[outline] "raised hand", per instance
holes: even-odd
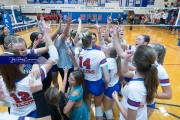
[[[134,55],[134,51],[130,50],[129,50],[127,51],[126,52],[126,53],[124,57],[124,59],[128,60]]]
[[[118,27],[114,26],[110,29],[110,34],[112,37],[113,38],[118,37],[119,36],[118,31]]]
[[[82,21],[80,17],[78,19],[79,24],[80,23],[82,23]]]
[[[95,25],[98,32],[99,34],[101,31],[101,26],[97,24]]]
[[[38,44],[39,44],[39,40],[34,39],[36,40],[34,41],[32,49],[36,49]]]
[[[39,80],[35,80],[35,78],[31,78],[29,81],[29,86],[32,93],[34,93],[38,91],[42,90],[42,82]]]
[[[111,12],[110,16],[107,17],[107,24],[111,24],[112,22],[112,14]]]
[[[73,56],[73,54],[71,50],[69,49],[66,51],[69,56]]]
[[[37,64],[33,64],[31,72],[31,77],[35,76],[36,80],[40,77],[41,73],[40,72],[39,65]]]
[[[76,19],[72,20],[72,16],[70,15],[68,15],[66,19],[66,23],[69,25],[73,23]]]
[[[64,73],[68,73],[69,69],[66,65],[66,68],[63,69]]]
[[[47,34],[48,33],[49,35],[50,31],[50,24],[45,23],[45,21],[43,21],[42,24],[41,28],[44,34]]]

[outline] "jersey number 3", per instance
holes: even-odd
[[[83,57],[81,55],[79,58],[79,65],[82,69],[82,65],[87,67],[86,68],[86,69],[90,69],[90,58],[87,58],[83,63]]]

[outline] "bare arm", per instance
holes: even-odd
[[[67,79],[69,69],[67,68],[69,67],[67,67],[63,69],[64,73],[64,76],[61,90],[64,94],[65,93],[66,83],[67,85],[67,81],[68,77]]]
[[[64,114],[70,113],[69,112],[73,107],[75,103],[75,101],[73,101],[69,100],[67,104],[64,108],[63,110]],[[72,96],[76,96],[80,94],[76,91],[73,91]]]
[[[133,110],[128,108],[127,115],[127,120],[136,120],[137,112],[137,110]]]
[[[78,36],[79,37],[80,30],[81,32],[82,22],[80,18],[78,20],[79,22],[76,35],[74,39],[74,43],[76,44],[79,40]]]
[[[78,66],[76,61],[70,49],[68,49],[67,52],[67,54],[71,57],[73,65],[75,70],[78,70]]]
[[[163,92],[158,92],[156,95],[155,93],[155,98],[162,99],[171,99],[172,97],[172,90],[170,85],[168,86],[161,86]]]
[[[65,28],[61,36],[61,39],[63,43],[67,38],[69,33],[70,25],[71,23],[72,25],[73,21],[71,17],[69,16],[67,16],[66,23],[67,23]]]
[[[48,72],[57,60],[58,58],[58,54],[57,50],[53,44],[52,40],[50,36],[50,26],[46,25],[44,21],[42,24],[43,26],[43,30],[45,34],[44,34],[46,38],[47,42],[46,40],[47,43],[46,43],[48,46],[49,50],[49,54],[50,56],[48,60],[42,65],[46,70],[46,72]]]
[[[110,82],[110,78],[108,72],[108,70],[106,66],[103,66],[101,69],[103,70],[104,76],[107,83]]]
[[[118,107],[120,110],[125,119],[127,119],[127,111],[122,105],[119,101],[118,96],[116,91],[115,90],[112,94],[112,96],[114,100],[118,106]]]
[[[60,31],[62,22],[61,23],[61,18],[60,16],[59,24],[58,28],[51,34],[51,38],[53,42],[54,41],[59,32]]]

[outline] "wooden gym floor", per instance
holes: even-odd
[[[124,39],[126,40],[127,44],[134,45],[135,43],[136,38],[141,34],[147,34],[151,36],[151,42],[157,42],[165,45],[167,50],[165,59],[164,64],[164,66],[167,71],[169,76],[172,89],[172,92],[173,96],[171,100],[165,100],[157,99],[156,109],[150,118],[150,120],[176,120],[180,119],[180,81],[180,54],[180,48],[178,45],[177,47],[178,41],[178,37],[173,35],[171,35],[171,31],[168,30],[155,27],[143,27],[145,26],[137,27],[138,26],[134,27],[132,31],[130,31],[128,26],[126,26],[125,29],[125,34]],[[37,31],[37,27],[29,30],[16,33],[23,37],[27,42],[28,46],[30,45],[30,34],[35,31]],[[115,120],[119,120],[119,110],[117,106],[116,105],[114,112],[114,118]],[[94,106],[91,111],[91,120],[95,120],[94,115]],[[7,112],[7,108],[0,106],[0,112]],[[56,27],[57,26],[52,26],[51,31],[52,32]],[[59,74],[59,82],[61,85],[61,78]],[[159,86],[158,92],[162,91],[160,87]],[[96,30],[94,29],[89,29],[92,31],[96,32]]]

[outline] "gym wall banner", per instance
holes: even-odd
[[[13,34],[12,24],[10,23],[12,23],[10,18],[9,14],[2,14],[3,22],[3,23],[6,27],[7,25],[10,31],[10,34]]]

